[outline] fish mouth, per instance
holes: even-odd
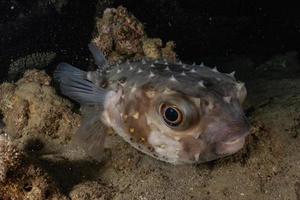
[[[245,139],[247,134],[244,135],[239,137],[228,141],[222,142],[217,143],[216,149],[216,153],[219,155],[229,155],[235,153],[241,149],[242,149],[245,143]]]

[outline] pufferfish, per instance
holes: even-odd
[[[90,156],[98,160],[102,158],[107,129],[111,128],[126,141],[138,150],[159,160],[174,164],[195,163],[206,162],[230,155],[238,151],[243,147],[246,137],[249,133],[249,124],[246,118],[241,105],[245,99],[247,93],[244,84],[235,80],[234,74],[221,73],[215,68],[210,68],[204,65],[192,65],[179,63],[170,63],[164,60],[158,61],[143,60],[136,62],[126,62],[114,65],[109,65],[102,53],[93,43],[88,45],[98,67],[96,71],[83,71],[66,63],[60,63],[54,73],[54,79],[58,84],[62,94],[80,103],[82,111],[82,122],[75,136],[76,140]]]

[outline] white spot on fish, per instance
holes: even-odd
[[[199,81],[198,84],[200,87],[205,88],[207,87],[205,86],[203,81]]]
[[[241,82],[239,83],[237,83],[236,86],[239,92],[240,91],[241,91],[245,84],[246,83]]]
[[[174,138],[177,142],[178,141],[181,139],[179,136],[174,136]]]
[[[209,102],[208,107],[209,110],[212,110],[214,108],[214,104],[211,102]]]
[[[212,71],[217,72],[219,72],[216,66],[212,69]]]
[[[196,71],[193,67],[189,72],[194,73],[196,73]]]
[[[231,96],[226,96],[224,98],[223,96],[223,100],[227,103],[230,103],[232,98]]]
[[[135,119],[139,119],[139,112],[137,112],[131,116],[134,118]]]
[[[155,76],[155,74],[151,71],[150,70],[149,78],[151,78]]]
[[[169,80],[173,82],[177,82],[177,80],[174,76],[173,74],[169,79]]]
[[[153,146],[155,151],[158,153],[159,158],[163,158],[165,157],[169,158],[169,162],[174,163],[176,163],[177,162],[179,157],[179,153],[182,149],[182,146],[180,142],[172,139],[169,137],[168,137],[163,133],[155,131],[152,131],[149,136],[148,139],[149,144]]]
[[[136,132],[135,131],[135,129],[133,128],[129,128],[129,132],[132,133]]]
[[[150,90],[148,90],[147,92],[146,90],[146,94],[149,98],[153,98],[155,96],[155,92]]]
[[[136,84],[135,83],[131,89],[131,93],[135,92],[137,88]]]
[[[180,74],[180,75],[185,76],[186,76],[186,74],[183,70]]]
[[[200,153],[196,153],[194,156],[195,161],[199,161],[199,159]]]
[[[227,75],[231,76],[229,77],[235,78],[235,71],[233,71]]]

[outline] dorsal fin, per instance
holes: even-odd
[[[93,56],[95,61],[95,64],[99,67],[106,65],[108,63],[104,55],[99,49],[94,42],[90,42],[92,43],[88,44],[89,49]]]

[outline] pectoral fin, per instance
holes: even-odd
[[[78,145],[84,149],[88,155],[89,155],[98,161],[101,161],[103,156],[104,146],[106,136],[107,128],[102,122],[100,118],[101,113],[97,112],[99,113],[94,113],[89,115],[85,114],[86,115],[82,119],[81,125],[77,131],[74,138]]]
[[[103,54],[96,45],[95,43],[91,42],[88,46],[90,51],[92,54],[94,58],[95,62],[96,65],[100,67],[107,64],[108,63]]]

